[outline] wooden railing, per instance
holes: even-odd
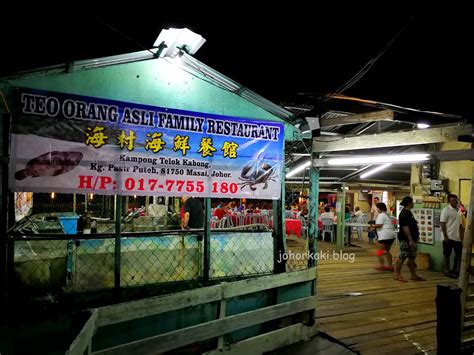
[[[160,353],[183,347],[201,341],[214,338],[218,338],[217,350],[209,352],[217,354],[224,348],[224,335],[244,328],[315,309],[316,305],[316,299],[314,289],[312,295],[262,308],[230,316],[226,316],[225,312],[227,300],[232,298],[300,283],[315,281],[316,277],[316,268],[311,268],[302,271],[265,276],[186,291],[161,297],[156,297],[99,308],[94,311],[80,333],[71,346],[67,354],[83,354],[87,349],[89,354],[94,333],[98,328],[195,306],[218,302],[220,305],[217,319],[150,337],[122,344],[95,352],[93,354],[137,354]],[[247,348],[252,350],[257,348],[262,352],[271,351],[278,347],[288,345],[296,341],[305,340],[316,333],[314,321],[310,324],[295,324],[252,338],[239,342],[239,351],[234,347],[225,350],[240,352]]]
[[[91,354],[92,339],[96,331],[97,327],[97,317],[98,311],[93,309],[89,318],[84,325],[78,335],[74,340],[67,351],[66,350],[66,355],[76,355]]]

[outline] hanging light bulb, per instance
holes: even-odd
[[[52,200],[53,199],[55,198],[55,192],[51,192],[51,196],[50,194]]]
[[[89,200],[93,200],[94,196],[93,192],[92,194],[91,192],[89,195]]]

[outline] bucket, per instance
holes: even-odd
[[[58,218],[65,234],[76,234],[77,232],[77,221],[79,217],[76,215],[60,215]]]
[[[428,253],[417,253],[416,261],[417,269],[423,271],[431,270],[430,269],[430,254]]]

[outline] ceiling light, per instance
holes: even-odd
[[[387,163],[389,164],[384,164],[368,171],[362,174],[360,177],[362,179],[366,178],[388,167],[392,165],[392,163]]]
[[[194,55],[200,47],[204,44],[206,40],[201,36],[193,32],[186,28],[178,29],[172,28],[162,30],[160,34],[154,44],[154,46],[159,48],[164,45],[166,45],[165,49],[160,53],[160,57],[174,57],[180,52],[178,51],[183,51],[191,55]]]
[[[429,154],[423,153],[413,154],[389,155],[391,154],[373,156],[358,157],[344,158],[339,158],[329,159],[328,162],[329,165],[337,165],[341,166],[346,165],[350,166],[353,165],[378,164],[391,163],[410,163],[424,161],[429,160],[430,157]]]
[[[303,164],[297,167],[290,171],[286,174],[286,178],[292,177],[293,176],[307,168],[311,166],[311,161],[308,161]]]

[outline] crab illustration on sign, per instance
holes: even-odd
[[[257,186],[256,188],[255,185],[264,184],[263,189],[267,189],[268,183],[272,181],[276,181],[276,175],[275,171],[277,166],[272,166],[266,162],[264,162],[263,156],[263,152],[261,151],[257,154],[257,158],[244,166],[241,172],[241,176],[238,179],[244,182],[237,184],[241,186],[241,190],[248,186],[253,191],[257,190]]]

